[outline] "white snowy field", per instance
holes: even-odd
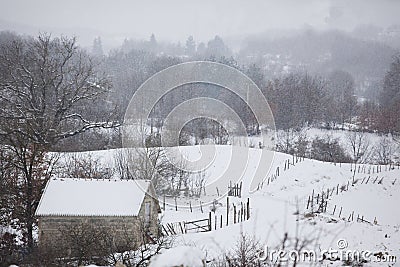
[[[269,171],[261,189],[262,176],[257,178],[258,190],[251,190],[251,183],[256,175],[255,170],[259,165],[265,163],[261,157],[261,149],[241,147],[238,155],[245,155],[245,168],[241,170],[227,168],[232,152],[232,146],[215,146],[215,154],[211,155],[204,153],[208,162],[203,172],[208,181],[218,181],[219,197],[214,183],[206,189],[206,194],[198,198],[180,197],[176,199],[178,211],[175,206],[175,199],[167,199],[166,210],[161,213],[162,224],[207,219],[212,206],[211,201],[218,200],[216,211],[212,213],[212,231],[208,232],[180,234],[175,236],[175,246],[191,246],[203,251],[207,261],[216,261],[235,247],[242,233],[252,237],[269,248],[279,248],[286,233],[291,241],[296,237],[300,240],[307,241],[306,249],[314,249],[319,254],[321,250],[338,249],[337,242],[344,239],[348,250],[366,251],[387,253],[387,256],[400,256],[400,210],[397,206],[400,201],[400,171],[397,166],[389,170],[387,166],[365,165],[335,164],[306,159],[296,161],[285,170],[286,161],[293,162],[293,157],[286,154],[267,151],[273,159],[271,163],[267,162]],[[229,225],[226,226],[227,199],[226,194],[229,180],[221,177],[229,177],[240,170],[240,180],[243,184],[242,198],[229,197]],[[311,207],[306,208],[308,200],[314,189],[314,197],[324,191],[325,199],[328,188],[330,192],[326,211],[310,215]],[[233,225],[233,204],[239,207],[241,202],[245,203],[249,199],[250,203],[250,219]],[[86,152],[112,168],[114,163],[113,156],[117,150]],[[187,159],[195,161],[201,159],[200,146],[178,148]],[[387,263],[378,262],[369,262],[367,266],[394,266]],[[281,174],[268,184],[267,179],[275,174],[278,166]],[[324,260],[332,266],[340,266],[344,262]],[[214,217],[217,217],[217,230],[214,230]],[[221,215],[223,219],[223,227],[219,228]],[[293,247],[293,243],[288,242],[287,248]],[[304,262],[303,265],[309,266],[310,262]],[[160,204],[164,197],[159,196]],[[188,206],[192,205],[192,212]],[[356,217],[363,218],[363,222]],[[372,261],[377,258],[370,257]]]
[[[348,244],[348,249],[367,250],[374,252],[386,252],[390,255],[400,256],[400,210],[396,207],[400,200],[400,178],[400,171],[397,167],[393,170],[389,170],[382,165],[382,172],[373,174],[372,166],[366,165],[354,174],[354,167],[349,164],[334,164],[305,159],[294,166],[290,165],[288,170],[283,171],[286,159],[292,161],[292,156],[276,152],[272,168],[272,172],[280,165],[281,175],[267,186],[265,182],[263,188],[253,193],[243,192],[242,198],[244,202],[249,198],[251,205],[251,220],[233,225],[225,226],[225,222],[223,228],[204,233],[187,234],[178,236],[176,243],[193,245],[205,251],[208,260],[216,259],[234,247],[242,231],[272,248],[279,245],[287,232],[289,237],[297,236],[301,239],[311,241],[307,249],[337,249],[336,242],[340,239],[345,239]],[[328,198],[328,204],[326,212],[318,214],[313,217],[303,216],[311,211],[306,209],[307,201],[313,190],[315,195],[330,188],[330,193],[335,188],[333,195]],[[174,221],[201,219],[201,213],[197,207],[192,213],[188,210],[176,212],[174,207],[170,206],[164,213],[164,220],[169,222]],[[226,206],[226,196],[220,200],[221,205],[216,212],[218,219],[222,213],[225,220]],[[243,178],[244,188],[248,188],[248,182],[252,177],[245,174]],[[210,176],[218,172],[217,167],[212,167],[207,170]],[[250,159],[257,156],[257,149],[250,149]],[[354,217],[359,216],[372,223],[358,222]],[[222,156],[227,148],[221,146],[219,155]],[[346,186],[349,181],[349,190],[342,192],[341,188]],[[230,197],[230,203],[241,201],[236,198]],[[348,218],[354,211],[353,220],[349,222]],[[336,196],[336,188],[339,183],[339,191]],[[339,207],[343,208],[339,219]],[[336,204],[335,215],[331,215]],[[233,213],[231,204],[229,214]],[[352,186],[353,176],[356,183]],[[297,215],[297,208],[301,213]],[[381,266],[382,262],[375,265]],[[383,178],[382,183],[378,182]]]

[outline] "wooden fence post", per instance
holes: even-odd
[[[236,205],[233,205],[234,209],[234,217],[233,215],[234,219],[234,224],[236,224],[236,217],[237,219],[236,215],[237,217]]]
[[[227,227],[229,223],[229,206],[230,208],[229,203],[229,197],[227,197],[227,208],[226,219],[226,223]],[[221,220],[221,224],[222,226],[222,222]],[[222,218],[222,215],[221,216]]]
[[[209,231],[213,230],[212,229],[211,222],[211,212],[209,212]]]
[[[325,211],[324,210],[324,206],[325,202],[324,201],[324,193],[322,192],[321,198],[321,202],[320,206],[321,208],[321,212]]]
[[[241,221],[243,221],[244,217],[244,211],[243,202],[241,202]]]
[[[247,202],[247,220],[249,220],[250,216],[250,200],[248,197]]]
[[[164,193],[163,200],[163,209],[165,212],[165,207],[166,203],[165,205],[166,200],[165,202],[166,197]]]

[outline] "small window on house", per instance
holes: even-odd
[[[150,224],[151,218],[151,203],[152,202],[149,201],[145,202],[145,224],[148,225]]]

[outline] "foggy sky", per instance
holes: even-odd
[[[63,1],[55,0],[0,0],[0,30],[9,29],[34,34],[40,31],[48,31],[57,33],[76,34],[84,41],[89,35],[91,41],[94,35],[103,35],[115,41],[122,41],[125,37],[142,38],[148,38],[153,32],[159,40],[184,41],[189,35],[193,35],[196,41],[206,41],[218,34],[224,37],[232,37],[258,33],[270,29],[295,29],[310,26],[320,29],[326,29],[335,28],[349,30],[360,24],[372,24],[384,27],[394,24],[400,24],[400,1],[394,0],[256,0],[249,1],[239,0],[149,0],[145,1],[127,0],[68,0]]]

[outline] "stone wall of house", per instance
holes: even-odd
[[[96,234],[101,235],[102,238],[107,238],[107,240],[112,240],[113,245],[117,247],[121,247],[128,244],[133,248],[143,242],[143,228],[138,217],[116,217],[106,216],[102,217],[94,216],[45,216],[39,218],[39,244],[61,247],[67,246],[68,240],[72,240],[76,239],[76,243],[81,242],[79,239],[92,237]],[[102,242],[102,240],[98,240],[98,242]]]

